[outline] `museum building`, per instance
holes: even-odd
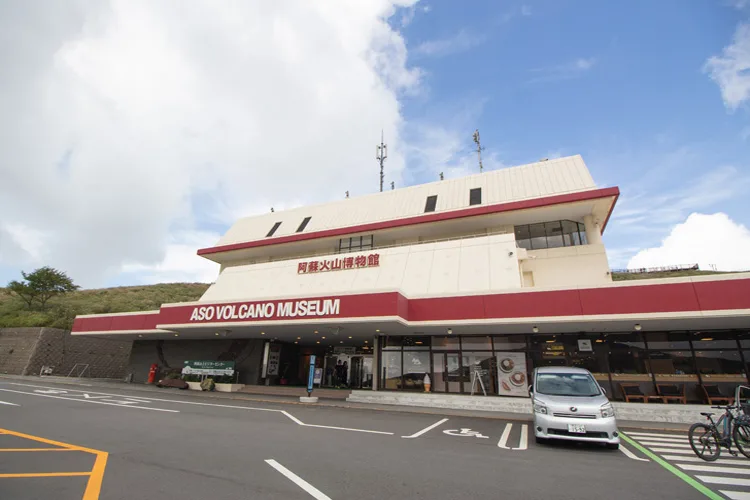
[[[156,311],[77,316],[72,334],[133,340],[131,363],[136,380],[143,380],[150,362],[178,365],[188,359],[223,359],[237,361],[240,381],[246,384],[305,384],[311,354],[316,356],[323,386],[337,385],[335,364],[346,362],[345,386],[377,390],[424,391],[462,394],[485,392],[496,395],[527,397],[528,379],[533,368],[546,365],[581,366],[589,369],[614,400],[649,401],[671,395],[671,402],[704,402],[748,382],[750,362],[750,272],[662,279],[614,281],[602,237],[618,200],[619,188],[597,186],[582,158],[577,155],[294,209],[239,219],[213,247],[198,250],[198,255],[221,265],[217,279],[197,302],[164,304]]]

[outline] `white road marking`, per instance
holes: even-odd
[[[483,435],[477,431],[473,431],[469,428],[461,428],[460,430],[456,429],[451,429],[442,431],[446,434],[454,436],[465,437],[487,438],[489,437]]]
[[[681,437],[687,439],[687,434],[680,434],[678,433],[668,434],[649,433],[645,432],[632,432],[628,431],[627,434],[628,436],[643,437],[672,437],[677,438]]]
[[[644,458],[642,458],[637,456],[631,451],[621,444],[620,445],[619,450],[625,454],[628,457],[634,460],[641,461],[649,462],[651,460]]]
[[[519,443],[519,447],[511,449],[515,450],[522,451],[527,449],[528,443],[528,425],[524,424],[521,427],[521,431]]]
[[[719,466],[707,465],[681,464],[678,463],[677,466],[685,470],[701,472],[717,473],[738,474],[750,474],[750,468],[723,467]]]
[[[175,400],[149,397],[149,402],[153,401],[200,406],[259,411],[273,412],[282,414],[300,426],[359,432],[387,435],[393,435],[393,432],[375,431],[368,430],[310,424],[306,424],[286,411],[277,409],[267,408],[262,408],[234,405],[228,405]],[[50,387],[26,384],[11,383],[9,384],[28,387],[35,387],[45,389],[58,390]],[[125,398],[125,396],[114,394],[93,392],[89,391],[88,394],[99,394],[121,398]],[[40,396],[44,394],[30,393],[5,389],[0,389],[9,392],[17,392],[20,394],[35,395]],[[95,402],[71,398],[59,398],[62,399],[69,399],[75,401],[83,401],[93,403]],[[141,408],[134,406],[127,406],[120,404],[114,406],[121,406],[129,408]],[[161,411],[180,412],[176,410],[158,410]],[[143,408],[147,409],[154,409],[153,408]],[[125,399],[133,399],[128,397]],[[61,391],[65,393],[68,391]]]
[[[719,492],[731,500],[750,500],[750,493],[745,492],[731,491],[723,490],[719,490]]]
[[[443,424],[444,423],[450,419],[446,418],[445,418],[409,436],[400,436],[403,438],[416,438]]]
[[[11,402],[0,401],[0,404],[12,406],[19,406],[18,404],[10,403]]]
[[[155,411],[179,413],[179,410],[174,410],[155,408],[136,406],[129,406],[113,403],[109,403],[101,401],[84,400],[75,398],[65,397],[48,394],[43,394],[28,392],[16,391],[8,389],[4,389],[0,388],[0,391],[29,395],[43,397],[74,401],[113,406],[124,408],[129,408]]]
[[[661,456],[666,460],[671,460],[677,462],[695,462],[705,464],[708,462],[696,456],[683,456],[663,454]],[[728,456],[709,463],[713,464],[724,465],[741,465],[748,460],[744,457],[736,457]]]
[[[696,478],[705,483],[715,484],[719,484],[737,486],[750,486],[750,479],[732,478],[727,478],[719,476],[695,476]]]
[[[511,449],[507,446],[507,442],[513,425],[512,423],[507,423],[502,434],[500,439],[498,442],[498,447],[505,449]]]
[[[313,497],[317,500],[331,500],[329,497],[313,486],[273,459],[268,459],[264,461],[267,463],[283,475],[289,479]]]
[[[694,451],[691,449],[666,448],[657,447],[650,447],[651,451],[658,452],[656,453],[682,454],[691,455],[695,455]]]
[[[681,449],[691,449],[690,444],[688,443],[673,443],[655,442],[640,440],[636,440],[641,444],[646,446],[653,447]]]

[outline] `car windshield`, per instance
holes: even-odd
[[[598,385],[592,377],[587,374],[573,373],[539,373],[537,377],[535,391],[541,394],[556,396],[567,396],[590,397],[599,395],[600,391]]]

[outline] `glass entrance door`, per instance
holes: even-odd
[[[433,353],[433,391],[438,392],[461,393],[461,361],[459,353],[455,352],[441,352],[439,353]]]
[[[372,388],[373,375],[372,368],[373,357],[365,355],[366,356],[353,356],[351,359],[351,378],[351,388],[354,389]]]

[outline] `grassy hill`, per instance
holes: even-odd
[[[199,283],[173,283],[145,286],[123,287],[77,291],[64,296],[50,299],[45,311],[29,310],[19,298],[8,295],[4,289],[0,288],[0,327],[52,327],[70,329],[75,316],[81,314],[94,314],[151,310],[157,309],[164,303],[195,301],[201,297],[210,285]]]

